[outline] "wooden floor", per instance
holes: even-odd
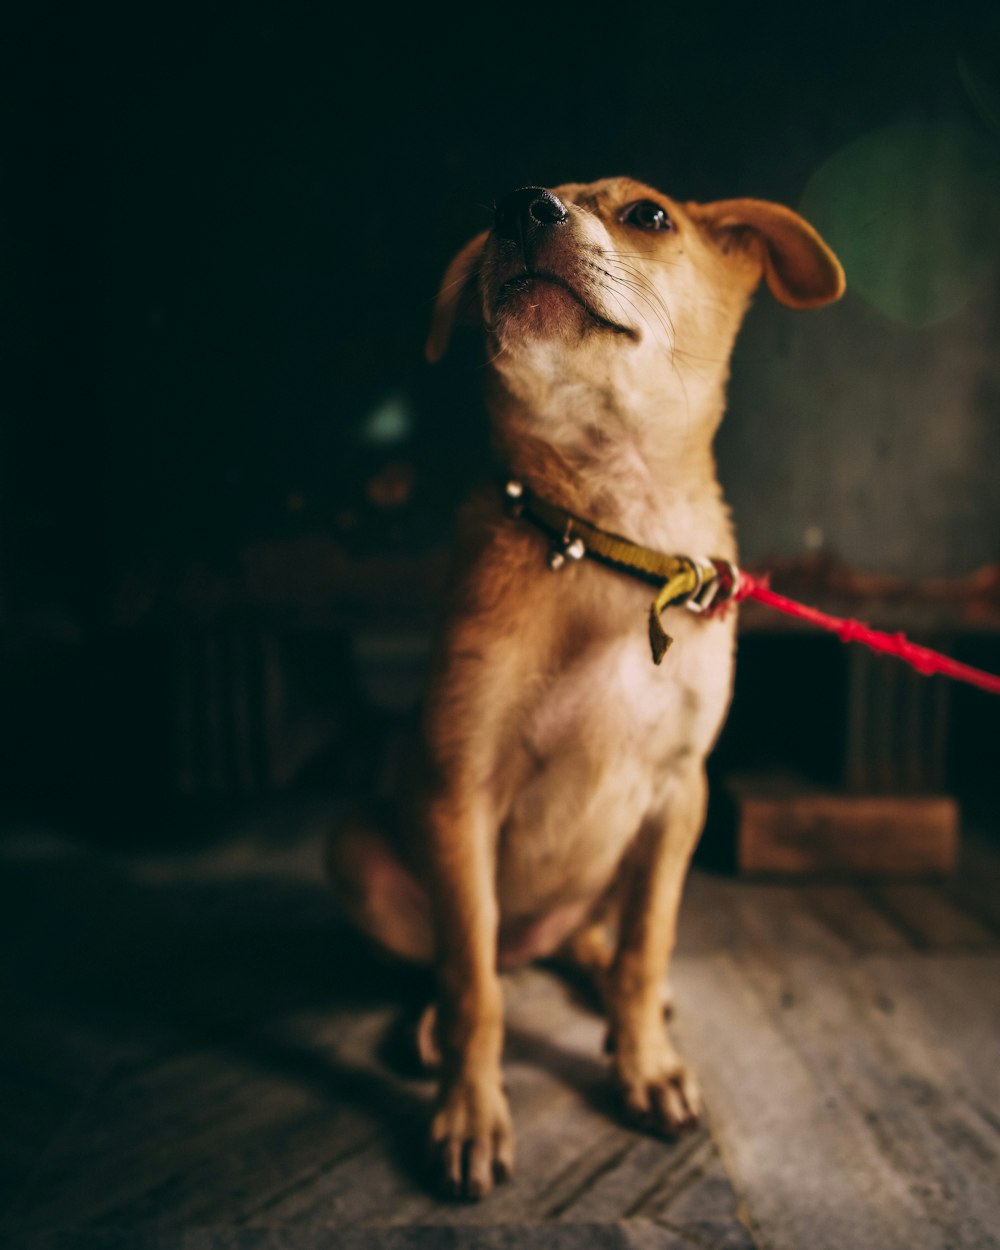
[[[968,841],[961,876],[947,887],[753,884],[696,872],[687,891],[674,979],[677,1042],[699,1072],[709,1107],[709,1126],[673,1144],[619,1126],[600,1054],[602,1023],[551,973],[533,968],[508,979],[507,1077],[520,1145],[517,1178],[480,1206],[443,1204],[426,1185],[422,1135],[434,1088],[409,1070],[404,1016],[427,990],[418,977],[382,967],[337,926],[318,871],[318,843],[329,812],[320,804],[246,820],[208,851],[125,857],[98,854],[69,838],[23,828],[7,837],[0,852],[2,1015],[0,1019],[0,1242],[9,1247],[279,1247],[633,1250],[841,1250],[1000,1247],[1000,852]]]

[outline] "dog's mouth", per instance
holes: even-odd
[[[494,306],[495,313],[521,296],[540,285],[553,286],[563,291],[585,312],[591,321],[602,328],[638,342],[639,335],[634,329],[612,320],[599,311],[566,279],[547,271],[531,270],[519,273],[505,281],[498,292]]]

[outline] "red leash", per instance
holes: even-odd
[[[971,684],[989,692],[1000,695],[1000,677],[953,660],[931,649],[913,643],[902,633],[891,634],[873,629],[860,621],[831,615],[778,594],[769,588],[767,575],[760,579],[739,569],[737,586],[731,597],[737,601],[749,598],[835,634],[844,642],[858,642],[873,650],[895,656],[905,661],[923,675],[941,674]]]

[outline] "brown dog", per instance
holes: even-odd
[[[663,987],[685,874],[704,819],[705,761],[730,701],[735,613],[700,617],[677,606],[665,615],[676,644],[662,664],[654,664],[645,625],[651,591],[623,560],[582,558],[595,528],[659,552],[704,557],[685,597],[699,605],[703,572],[719,581],[736,552],[729,517],[715,475],[711,442],[723,413],[730,352],[743,315],[762,276],[782,304],[814,308],[840,296],[843,270],[816,232],[789,209],[753,199],[682,205],[633,180],[612,179],[586,185],[520,189],[499,204],[493,229],[472,240],[451,263],[440,290],[427,349],[432,362],[444,354],[455,319],[469,316],[481,325],[487,349],[486,394],[497,450],[520,515],[511,515],[499,486],[477,495],[463,516],[455,573],[425,704],[421,747],[393,819],[380,830],[367,818],[348,822],[330,841],[327,867],[354,922],[394,954],[437,965],[440,990],[435,1028],[442,1062],[441,1095],[431,1131],[444,1181],[457,1196],[480,1197],[513,1168],[513,1136],[501,1073],[503,1007],[498,967],[556,953],[572,956],[595,975],[606,1003],[614,1075],[629,1111],[667,1134],[686,1128],[699,1114],[697,1085],[669,1042],[661,1012]]]

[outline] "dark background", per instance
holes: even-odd
[[[434,596],[421,595],[463,484],[481,462],[484,435],[471,348],[431,371],[421,353],[435,286],[451,253],[489,221],[493,199],[514,187],[631,173],[682,199],[758,195],[802,208],[845,259],[850,291],[835,309],[795,315],[760,296],[740,342],[718,457],[749,564],[824,550],[857,568],[915,577],[965,573],[1000,558],[1000,309],[996,262],[1000,197],[1000,24],[993,6],[790,6],[780,9],[646,5],[433,9],[250,3],[237,7],[154,5],[6,9],[0,143],[0,399],[0,798],[15,813],[53,812],[122,839],[185,836],[163,819],[181,795],[255,801],[299,784],[337,787],[360,776],[384,722],[409,706]],[[740,763],[794,765],[830,780],[841,767],[845,661],[835,644],[747,637],[727,759]],[[999,719],[986,694],[954,693],[946,783],[974,805],[989,795]],[[952,639],[964,658],[1000,667],[994,636]],[[385,569],[402,578],[400,595],[385,592]]]

